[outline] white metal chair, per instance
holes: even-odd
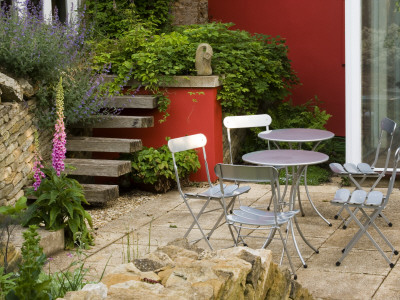
[[[341,258],[335,263],[338,267],[344,259],[359,240],[364,234],[366,235],[388,263],[392,269],[394,265],[381,247],[377,243],[367,230],[372,226],[389,247],[391,251],[391,255],[397,255],[398,252],[380,230],[375,223],[376,218],[382,213],[383,209],[387,206],[391,192],[392,192],[396,176],[398,163],[400,159],[400,147],[396,151],[394,160],[392,176],[391,176],[385,197],[380,191],[371,191],[367,192],[359,189],[352,192],[346,189],[341,189],[337,191],[334,198],[331,202],[334,205],[343,206],[345,210],[349,213],[351,219],[355,221],[360,228],[343,250]],[[357,218],[355,213],[354,208],[358,209],[362,214],[363,220]],[[371,211],[368,215],[366,211]]]
[[[347,163],[343,165],[336,163],[332,163],[329,165],[332,171],[336,174],[343,177],[348,177],[354,184],[357,190],[363,190],[362,185],[366,178],[377,178],[368,191],[373,191],[379,182],[384,176],[387,170],[391,154],[391,150],[393,142],[394,134],[397,124],[393,121],[385,117],[380,124],[380,134],[374,160],[372,164],[370,165],[366,163],[360,163],[356,165],[352,163]],[[386,156],[383,170],[380,172],[376,171],[376,164],[378,160],[386,151]],[[385,131],[387,134],[389,139],[389,143],[387,147],[381,151],[382,142]],[[344,209],[344,205],[333,218],[338,219]],[[392,224],[381,212],[381,217],[383,217],[390,228]],[[350,217],[343,225],[343,229],[346,229],[351,219]]]
[[[249,128],[264,127],[266,132],[270,131],[269,126],[272,122],[272,118],[267,114],[259,114],[257,115],[249,115],[233,116],[229,116],[224,118],[223,123],[227,130],[227,137],[229,146],[230,156],[230,163],[233,164],[233,157],[231,137],[231,129]],[[288,178],[286,178],[286,183],[284,193],[285,194],[287,190],[288,182]],[[267,208],[269,209],[272,202],[272,198]],[[274,166],[278,169],[284,168],[280,166]],[[268,149],[270,149],[269,140],[268,142]],[[285,167],[286,172],[288,170]],[[240,203],[240,197],[239,200]]]
[[[206,242],[212,251],[213,249],[209,241],[211,236],[220,223],[224,218],[224,212],[221,213],[220,217],[216,220],[215,224],[208,234],[206,235],[199,222],[199,219],[203,214],[218,210],[216,209],[211,209],[206,211],[206,209],[211,200],[216,201],[222,206],[218,209],[223,209],[224,207],[221,200],[222,196],[220,185],[214,185],[211,183],[206,155],[205,146],[207,142],[205,135],[201,134],[197,134],[168,140],[168,146],[172,154],[173,161],[176,179],[179,192],[193,218],[193,222],[187,231],[184,236],[186,238],[196,224],[201,233],[202,237]],[[199,193],[184,193],[182,190],[179,178],[179,172],[175,158],[175,153],[198,148],[202,148],[206,173],[209,187],[205,190]],[[248,191],[251,187],[240,187],[236,184],[225,187],[225,198],[232,198],[227,206],[229,208],[233,206],[236,197],[239,192],[243,193]],[[195,213],[190,202],[191,199],[204,199],[205,202],[199,211]]]
[[[280,203],[281,195],[279,187],[279,177],[277,169],[271,166],[256,166],[217,164],[214,171],[220,180],[220,188],[222,192],[222,200],[224,207],[225,217],[233,240],[236,246],[240,243],[246,244],[243,240],[248,237],[261,238],[266,240],[261,248],[267,247],[277,230],[283,245],[283,250],[286,254],[293,274],[295,279],[297,278],[294,267],[292,263],[291,258],[286,246],[289,233],[292,227],[287,226],[286,237],[284,238],[281,229],[281,225],[288,225],[299,210],[282,212]],[[225,200],[233,192],[225,189],[224,181],[264,183],[270,183],[273,196],[273,210],[269,211],[246,206],[242,206],[231,213],[229,211],[229,203],[227,204]],[[268,236],[250,236],[242,233],[242,229],[250,229],[251,231],[264,230],[269,230]],[[239,190],[238,195],[243,194]]]

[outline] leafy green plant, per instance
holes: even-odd
[[[93,245],[93,236],[88,228],[87,224],[92,227],[91,216],[85,210],[82,205],[83,203],[88,204],[83,194],[82,186],[74,179],[68,178],[66,174],[62,173],[58,177],[54,169],[44,169],[45,176],[37,190],[29,189],[26,194],[36,196],[36,201],[29,206],[26,213],[26,218],[23,223],[24,226],[32,224],[37,224],[44,223],[46,229],[51,230],[58,230],[64,227],[65,237],[65,245],[67,249],[73,248],[77,240],[83,248],[89,248],[90,245]]]
[[[101,1],[91,0],[84,1],[85,19],[92,29],[92,38],[96,40],[121,38],[136,25],[139,23],[145,23],[147,27],[157,31],[161,30],[165,31],[170,29],[172,20],[170,9],[173,0],[137,0],[133,1],[127,0]]]
[[[290,88],[298,83],[298,79],[292,69],[287,54],[287,47],[284,40],[263,35],[252,35],[248,32],[239,30],[231,30],[232,24],[211,23],[202,25],[180,26],[174,32],[164,33],[158,35],[143,31],[133,33],[113,42],[113,53],[109,56],[106,51],[109,47],[101,47],[96,49],[95,63],[112,63],[112,73],[117,74],[119,78],[132,77],[145,85],[147,89],[159,91],[160,85],[172,80],[172,75],[195,75],[195,53],[199,43],[209,43],[213,48],[214,55],[212,59],[213,74],[221,75],[222,87],[217,94],[224,112],[231,114],[253,114],[266,107],[279,103],[290,94]],[[138,35],[140,43],[135,44],[135,39]],[[125,46],[130,44],[134,44],[133,49]]]
[[[6,299],[51,299],[49,292],[49,288],[50,280],[47,279],[43,281],[39,279],[43,267],[46,261],[46,257],[42,249],[39,245],[40,237],[37,232],[37,226],[32,225],[23,233],[24,241],[21,251],[22,257],[22,263],[20,266],[18,276],[15,281],[15,287],[7,294]]]
[[[15,284],[14,274],[12,273],[6,273],[4,267],[0,267],[0,299],[4,299],[7,294],[14,288]]]
[[[155,191],[160,192],[166,192],[172,187],[175,181],[175,175],[173,165],[172,155],[167,145],[164,145],[157,149],[151,147],[149,148],[145,147],[140,151],[130,154],[122,155],[121,159],[128,159],[132,161],[132,171],[131,175],[134,182],[136,183],[149,184],[153,186]],[[175,154],[176,163],[177,165],[180,178],[188,177],[192,172],[196,172],[200,167],[200,163],[197,154],[195,150],[190,150],[188,151],[180,152]]]

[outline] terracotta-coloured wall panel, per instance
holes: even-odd
[[[303,103],[317,95],[324,103],[323,108],[333,116],[327,124],[327,128],[340,136],[345,136],[345,89],[344,46],[344,0],[254,0],[250,1],[236,0],[209,0],[209,17],[214,20],[236,23],[236,29],[242,29],[254,33],[261,33],[274,36],[278,35],[286,39],[293,68],[297,73],[302,84],[294,90],[291,97],[296,104]]]
[[[94,136],[141,139],[144,147],[159,147],[167,143],[166,137],[174,138],[192,134],[203,133],[207,138],[207,143],[206,147],[207,159],[210,169],[211,180],[215,181],[214,167],[216,163],[222,162],[222,118],[221,107],[219,103],[216,99],[217,95],[217,88],[169,88],[167,89],[171,102],[168,111],[170,115],[164,123],[158,123],[162,116],[157,110],[124,110],[125,115],[155,115],[155,123],[153,128],[127,129],[94,129]],[[190,178],[195,181],[206,181],[207,179],[204,166],[203,155],[199,153],[200,161],[202,165],[201,169]],[[109,157],[107,154],[98,154],[97,157]]]

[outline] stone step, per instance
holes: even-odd
[[[108,201],[113,200],[119,197],[119,189],[118,185],[110,185],[90,184],[81,184],[84,189],[84,194],[86,199],[89,203],[98,204],[102,204],[107,202]]]
[[[131,161],[115,160],[93,159],[80,159],[66,158],[65,163],[74,167],[74,170],[68,168],[64,171],[68,174],[73,175],[100,176],[113,177],[118,177],[125,174],[131,172]]]
[[[157,98],[151,95],[139,95],[131,96],[133,95],[127,96],[114,96],[111,100],[107,101],[104,103],[106,107],[127,108],[150,109],[158,108],[157,107]]]
[[[99,152],[109,152],[128,153],[132,153],[138,151],[142,149],[142,141],[139,139],[126,139],[112,138],[92,137],[88,137],[68,136],[66,146],[68,151],[76,151]]]
[[[70,126],[76,128],[134,128],[146,128],[154,126],[154,116],[117,116],[107,116],[103,117],[97,122],[93,124],[88,125],[80,124],[76,124]]]
[[[102,204],[115,199],[119,197],[119,186],[117,185],[112,185],[90,184],[81,184],[83,188],[84,195],[87,201],[92,204]],[[37,199],[35,196],[31,195],[26,195],[27,199],[33,200]]]

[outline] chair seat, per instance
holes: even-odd
[[[219,185],[217,185],[199,193],[185,193],[185,197],[186,196],[190,198],[204,198],[219,199],[222,197],[222,193]],[[239,186],[235,184],[231,184],[233,185],[227,185],[229,186],[224,185],[224,189],[225,197],[232,197],[237,196],[241,194],[246,193],[250,190],[250,186]]]
[[[374,170],[369,164],[365,163],[360,163],[356,165],[352,163],[347,163],[343,165],[342,165],[338,163],[331,163],[330,166],[331,170],[335,173],[342,176],[350,175],[355,176],[357,176],[378,177],[379,173],[374,171]]]
[[[299,210],[293,211],[283,212],[277,213],[277,224],[275,223],[275,219],[274,212],[264,211],[246,206],[241,206],[239,210],[234,210],[233,214],[226,216],[230,222],[244,224],[259,226],[268,226],[281,225],[289,221],[293,216],[299,212]]]
[[[346,189],[341,189],[336,192],[333,201],[332,199],[331,204],[342,205],[346,203],[350,206],[370,206],[372,207],[381,205],[384,198],[383,194],[378,191],[367,192],[363,190],[356,190],[352,193]]]

